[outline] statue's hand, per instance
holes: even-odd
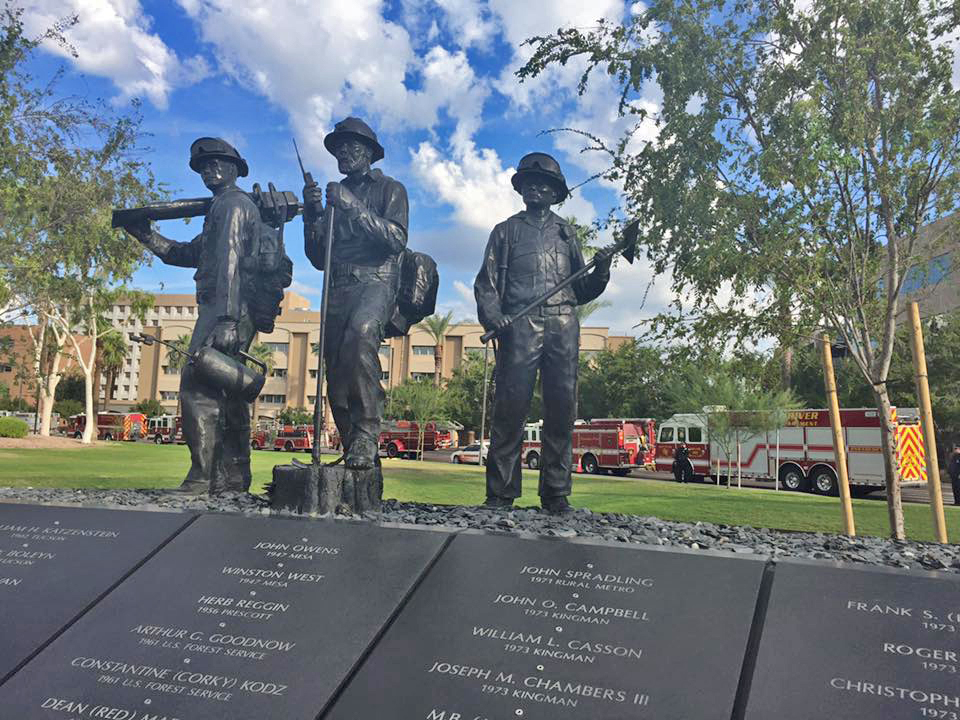
[[[123,228],[128,234],[135,238],[140,242],[149,247],[153,234],[152,224],[149,219],[145,218],[137,223]]]
[[[600,272],[609,272],[614,255],[613,248],[605,247],[600,249],[594,254],[595,268]]]
[[[362,205],[356,196],[345,186],[338,182],[331,182],[327,184],[326,196],[328,205],[332,205],[341,210],[361,209]]]
[[[309,222],[313,222],[323,214],[323,190],[315,182],[304,186],[303,192],[304,202],[304,219]]]
[[[230,355],[235,354],[239,347],[239,339],[236,320],[227,320],[220,320],[214,329],[211,343],[215,349]]]
[[[500,331],[507,327],[510,323],[511,318],[508,316],[503,316],[493,323],[492,330]]]

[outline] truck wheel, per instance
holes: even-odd
[[[398,446],[392,442],[387,445],[387,456],[390,458],[394,458],[398,457],[399,453]]]
[[[104,441],[112,441],[113,439],[112,435],[110,433],[106,433],[104,437]]]
[[[251,441],[251,449],[255,450],[259,450],[261,448],[256,440],[252,440],[254,441]]]
[[[453,461],[456,464],[460,464],[462,463],[461,456],[457,455],[458,456],[454,456]]]
[[[535,470],[539,469],[540,465],[540,455],[536,452],[532,452],[528,454],[527,460],[527,464],[530,470]]]
[[[598,463],[596,459],[593,455],[588,453],[581,458],[581,466],[584,473],[589,474],[595,474],[598,470]]]
[[[798,467],[786,467],[780,470],[780,482],[784,488],[790,491],[806,491],[808,488],[808,481]]]
[[[78,431],[74,433],[74,437],[75,439],[80,440],[82,439],[82,432]]]
[[[288,452],[292,452],[294,449],[293,443],[291,441],[287,441],[284,445],[284,450]]]
[[[813,491],[821,495],[838,495],[838,483],[836,478],[831,471],[824,469],[819,469],[813,477],[812,482]]]
[[[156,445],[162,444],[162,438],[159,434],[154,437],[154,444],[158,444]]]

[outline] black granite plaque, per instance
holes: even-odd
[[[108,718],[112,720],[314,720],[449,537],[443,533],[379,528],[370,524],[324,522],[208,515],[199,519],[0,688],[2,715],[19,720]]]
[[[112,586],[195,516],[190,514],[145,512],[40,506],[0,502],[0,664],[0,681],[4,678]]]
[[[808,720],[812,718],[841,718],[845,720],[924,720],[930,718],[960,720],[960,579],[952,576],[785,561],[777,565],[746,713],[747,720]]]
[[[457,536],[328,713],[324,720],[396,719],[413,720],[623,720],[631,718],[714,720],[731,716],[764,567],[761,560],[556,541],[528,540],[511,537],[469,534]]]

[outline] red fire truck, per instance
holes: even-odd
[[[155,444],[183,443],[182,420],[181,416],[167,415],[153,417],[148,419],[147,424],[147,439],[152,438]]]
[[[313,436],[313,429],[312,425],[296,425],[298,426],[285,425],[278,431],[274,440],[273,447],[274,451],[279,451],[284,450],[290,452],[301,451],[308,452],[312,452]]]
[[[785,424],[774,430],[751,435],[749,430],[741,431],[738,454],[736,437],[723,439],[708,437],[708,414],[678,414],[661,424],[656,451],[656,467],[658,471],[671,472],[674,454],[679,444],[687,445],[695,477],[714,479],[727,476],[779,481],[785,489],[829,495],[838,493],[838,478],[828,409],[804,409],[788,412]],[[885,486],[879,413],[875,408],[841,409],[841,416],[851,492],[856,495],[864,495]],[[898,459],[902,482],[907,486],[926,484],[924,448],[917,409],[893,409],[893,417],[898,443]]]
[[[651,419],[635,420],[615,419],[609,418],[586,422],[579,419],[573,427],[573,465],[582,473],[612,473],[619,476],[626,476],[631,470],[645,465],[652,446],[646,435],[654,433],[655,424]],[[540,467],[542,422],[525,425],[525,434],[521,452],[522,462],[532,470]]]
[[[109,441],[116,440],[133,441],[146,436],[147,428],[146,416],[141,413],[116,413],[109,412],[97,414],[97,439]],[[85,413],[70,416],[68,424],[68,433],[77,439],[81,439],[87,422]]]
[[[381,453],[391,458],[400,457],[414,459],[419,459],[419,425],[413,421],[400,420],[384,422],[379,439],[379,448]],[[424,428],[423,451],[431,451],[450,447],[453,440],[453,434],[451,428],[441,427],[437,422],[427,422]]]
[[[276,437],[276,432],[273,424],[261,423],[256,427],[252,428],[250,439],[251,448],[255,450],[261,450],[274,447],[274,441]]]

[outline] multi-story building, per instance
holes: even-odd
[[[283,407],[312,407],[316,399],[317,367],[316,345],[319,341],[320,313],[310,309],[308,299],[289,291],[284,298],[274,332],[270,334],[259,334],[255,341],[267,344],[273,351],[274,366],[258,400],[258,417],[274,417]],[[118,378],[111,408],[125,409],[143,399],[157,399],[171,413],[176,410],[180,376],[167,360],[171,351],[161,345],[143,346],[132,342],[127,362]],[[193,295],[155,295],[155,304],[142,323],[130,316],[129,307],[121,303],[112,308],[111,321],[122,332],[144,332],[170,342],[192,332],[197,316],[197,306]],[[434,339],[421,328],[413,328],[406,337],[388,339],[380,348],[383,386],[388,389],[408,378],[435,377]],[[480,337],[483,331],[478,323],[460,323],[449,328],[443,343],[442,377],[448,378],[468,354],[484,352]],[[611,336],[607,327],[583,327],[581,333],[581,353],[595,353],[607,347],[612,348],[631,338]]]
[[[35,405],[37,390],[34,369],[34,339],[38,332],[37,326],[18,325],[0,326],[0,383],[6,387],[12,398],[21,399],[28,405]],[[59,363],[59,371],[61,375],[81,372],[72,341],[68,339]],[[91,338],[84,336],[76,336],[81,351],[87,357],[91,347]]]

